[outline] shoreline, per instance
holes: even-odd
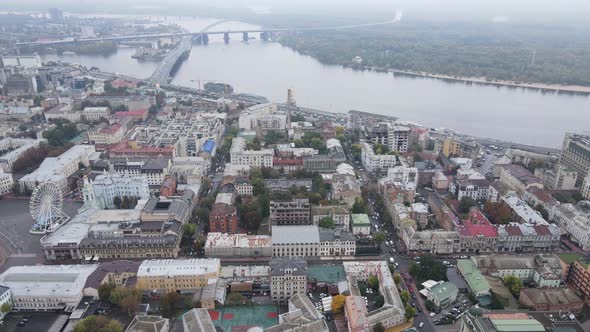
[[[426,72],[412,71],[387,68],[360,66],[342,65],[343,67],[358,70],[387,73],[391,73],[394,75],[426,78],[469,84],[474,84],[513,88],[519,88],[539,91],[544,92],[548,92],[579,95],[588,96],[590,95],[590,86],[565,85],[536,83],[522,83],[509,81],[493,80],[489,80],[484,77],[464,77],[430,73]],[[308,55],[314,57],[310,54],[306,54]]]

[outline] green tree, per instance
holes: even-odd
[[[241,293],[237,292],[231,292],[228,296],[227,294],[227,299],[226,299],[229,304],[235,306],[243,304],[243,303],[246,299]]]
[[[504,284],[508,289],[514,297],[518,298],[521,290],[522,290],[523,286],[523,284],[521,280],[517,277],[513,275],[509,275],[509,276],[504,277],[503,282]]]
[[[379,286],[379,280],[377,276],[371,275],[370,275],[367,280],[367,282],[368,286],[374,290],[378,290]]]
[[[184,231],[184,235],[189,238],[192,238],[196,231],[196,225],[192,223],[185,223],[183,226]]]
[[[490,221],[495,224],[504,224],[509,223],[512,219],[512,213],[510,209],[505,205],[501,203],[497,202],[486,202],[483,211]]]
[[[8,303],[3,303],[1,307],[0,305],[0,312],[2,312],[2,314],[5,314],[11,311],[11,309],[12,309],[10,304]]]
[[[355,202],[354,201],[352,208],[352,213],[355,214],[366,214],[367,212],[366,202],[361,198],[356,197]]]
[[[139,297],[139,291],[136,289],[132,289],[118,286],[111,290],[109,298],[109,301],[114,304],[119,305],[121,302],[121,300],[129,296],[135,296]]]
[[[381,295],[377,295],[374,300],[374,303],[377,308],[381,308],[384,304],[384,297]]]
[[[335,224],[332,218],[330,217],[325,217],[321,219],[319,223],[319,227],[329,229],[333,229],[335,228]]]
[[[139,296],[132,294],[130,294],[121,299],[120,303],[119,301],[119,306],[122,312],[126,312],[129,317],[134,317],[138,309],[139,303],[140,305],[140,300]]]
[[[473,207],[477,205],[477,201],[476,203],[472,198],[465,196],[463,196],[460,201],[459,204],[458,208],[458,212],[463,213],[468,213],[471,207]]]
[[[380,322],[378,322],[373,328],[373,332],[385,332],[385,328],[383,324]]]
[[[174,292],[169,292],[160,298],[160,302],[163,316],[167,318],[172,318],[176,316],[176,304],[180,299],[180,295],[176,292],[172,291]]]
[[[123,330],[121,323],[115,320],[111,320],[104,316],[100,316],[92,315],[80,321],[74,328],[74,332],[122,332]]]
[[[119,196],[115,196],[113,199],[113,203],[117,209],[120,209],[122,204],[122,200],[121,199]]]
[[[386,236],[384,232],[376,232],[372,234],[373,240],[378,244],[380,244],[386,240]]]
[[[108,301],[110,299],[111,293],[115,287],[113,284],[107,282],[100,285],[98,290],[99,298],[102,300],[104,300]]]
[[[409,305],[406,305],[405,310],[405,318],[408,320],[414,317],[416,313],[416,309],[413,307]]]
[[[393,278],[396,285],[399,285],[401,283],[402,279],[401,275],[397,272],[393,274]]]
[[[538,204],[535,206],[535,210],[538,211],[545,220],[548,220],[549,216],[549,214],[547,210],[540,204]]]
[[[428,301],[425,301],[425,306],[428,311],[435,311],[436,308],[435,303],[430,300],[426,300]]]
[[[400,297],[404,306],[408,304],[409,302],[410,297],[410,293],[406,290],[404,290],[400,292]]]

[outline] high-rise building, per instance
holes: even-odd
[[[570,133],[566,133],[564,139],[559,163],[567,168],[572,169],[578,172],[576,184],[577,187],[581,186],[585,176],[590,170],[590,135],[586,135]]]

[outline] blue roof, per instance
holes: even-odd
[[[212,140],[207,140],[203,145],[203,151],[206,152],[211,153],[213,150],[215,146],[215,142]]]

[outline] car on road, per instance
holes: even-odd
[[[437,314],[435,312],[431,312],[429,315],[431,317],[433,317]]]
[[[418,324],[419,328],[422,328],[424,326],[424,322],[420,322],[419,326]]]
[[[392,257],[391,258],[390,256],[389,261],[392,265],[394,262],[394,258]]]

